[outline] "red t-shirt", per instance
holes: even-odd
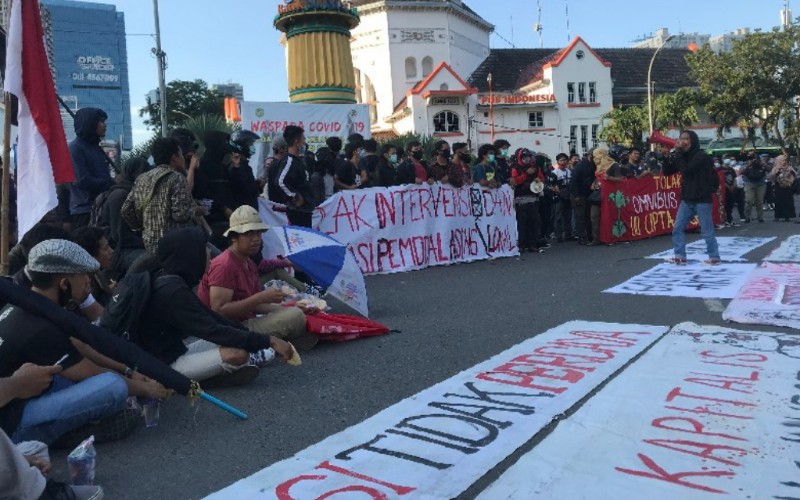
[[[210,287],[213,286],[233,290],[232,302],[245,299],[259,292],[260,288],[257,267],[251,259],[242,260],[228,249],[212,260],[209,268],[203,277],[198,287],[197,294],[201,301],[210,309]],[[252,317],[256,314],[252,314],[239,318],[231,318],[241,322]]]

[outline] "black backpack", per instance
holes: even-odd
[[[112,333],[134,343],[140,344],[138,332],[140,319],[155,287],[164,283],[174,280],[182,280],[177,275],[166,275],[153,279],[153,271],[142,271],[134,273],[127,274],[118,284],[114,293],[105,308],[100,321],[100,326]]]
[[[753,163],[749,166],[746,171],[745,175],[747,179],[753,182],[758,182],[766,177],[766,170],[762,165]]]
[[[102,213],[104,206],[108,199],[111,193],[117,186],[113,186],[99,195],[98,195],[93,204],[90,216],[89,226],[98,227],[98,228],[107,229],[109,225],[109,221],[105,220]]]

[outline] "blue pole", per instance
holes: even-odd
[[[245,420],[249,417],[244,413],[222,401],[204,392],[200,392],[199,397],[208,401],[243,420]]]

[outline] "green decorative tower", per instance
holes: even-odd
[[[288,80],[290,101],[294,103],[355,103],[355,79],[350,47],[350,30],[358,25],[360,21],[357,10],[341,0],[290,0],[279,7],[279,12],[274,21],[274,27],[286,35],[288,67]]]

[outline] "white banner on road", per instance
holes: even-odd
[[[776,237],[717,237],[721,260],[728,262],[745,261],[744,255],[772,241]],[[687,245],[686,249],[687,255],[687,259],[691,261],[702,261],[708,258],[705,241],[701,239]],[[648,259],[654,259],[665,260],[674,257],[674,251],[671,249],[645,257]]]
[[[517,256],[517,230],[513,191],[507,185],[497,189],[484,189],[477,185],[458,188],[437,184],[433,185],[406,185],[387,188],[374,188],[339,192],[317,207],[313,221],[314,227],[348,246],[363,274],[384,274],[417,270],[432,266],[469,262],[491,258]],[[285,214],[274,214],[271,202],[263,201],[261,205],[262,218],[268,225],[282,219]]]
[[[713,266],[697,263],[680,266],[673,264],[663,263],[604,292],[608,293],[619,293],[641,295],[703,298],[728,299],[733,298],[745,282],[749,273],[755,268],[757,264],[724,264]]]
[[[723,314],[723,319],[739,323],[781,326],[800,329],[800,264],[765,262],[751,274],[749,278],[736,296],[729,304]]]
[[[765,261],[778,262],[800,262],[800,235],[792,235],[782,242],[780,246],[764,259]]]
[[[211,499],[257,499],[355,498],[451,498],[458,495],[535,435],[558,415],[562,414],[664,334],[668,328],[655,326],[627,325],[573,321],[547,331],[390,407],[370,418],[212,495]]]
[[[800,497],[800,344],[790,335],[748,332],[685,323],[678,326],[569,418],[559,423],[555,431],[513,465],[478,498],[483,500],[544,498],[551,499],[615,499],[686,500],[715,498],[760,499],[775,498],[794,499]]]

